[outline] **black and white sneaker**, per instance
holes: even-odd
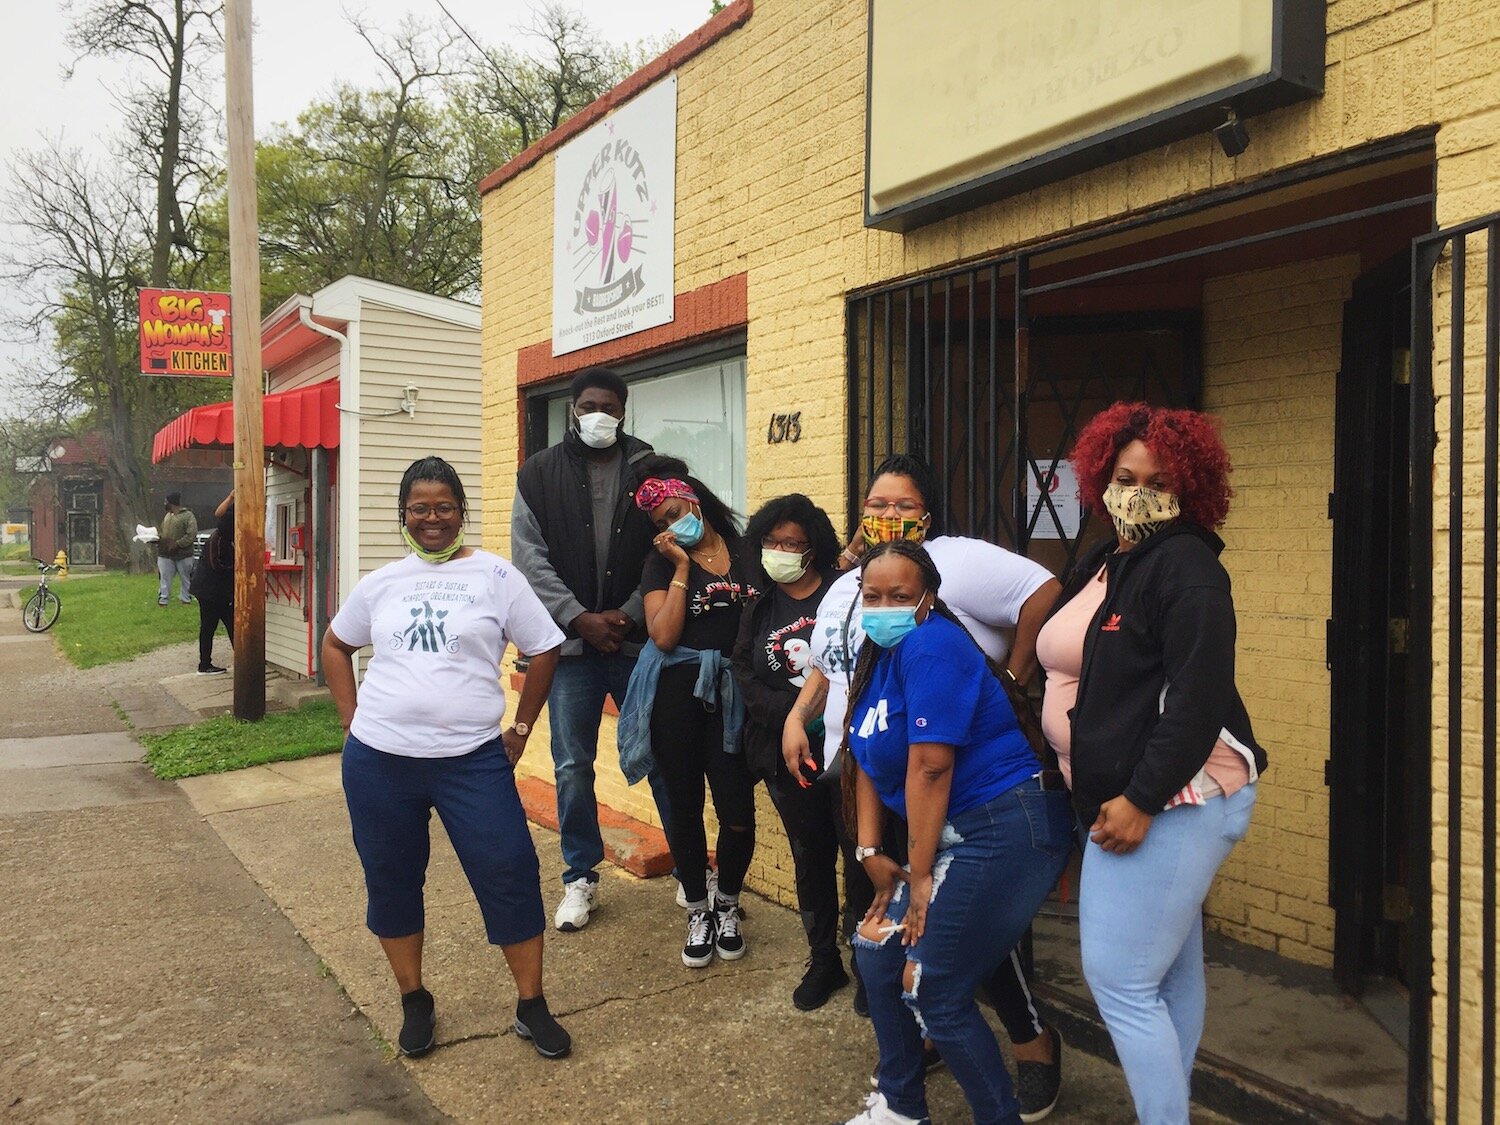
[[[200,666],[196,673],[201,676],[216,676],[226,674],[227,669],[211,664],[204,666]]]
[[[711,963],[714,955],[715,941],[715,915],[707,906],[689,910],[688,935],[682,953],[682,960],[686,966],[696,968],[704,967]]]
[[[572,1044],[570,1035],[553,1017],[544,998],[538,997],[532,999],[518,1001],[513,1027],[518,1037],[531,1042],[534,1048],[542,1057],[550,1059],[562,1058],[570,1053]]]
[[[430,1052],[435,1047],[435,1004],[432,994],[423,987],[402,995],[403,1023],[398,1040],[401,1053],[409,1057],[419,1057]]]
[[[741,927],[742,914],[737,898],[732,900],[716,894],[714,900],[715,950],[720,960],[731,961],[743,957],[747,950]]]

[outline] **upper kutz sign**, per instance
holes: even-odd
[[[140,369],[143,375],[232,377],[230,296],[223,293],[142,288],[139,292]]]
[[[555,161],[554,269],[553,276],[553,353],[554,357],[671,322],[674,318],[676,75],[659,82],[557,151]]]

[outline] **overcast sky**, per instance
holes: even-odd
[[[62,73],[73,60],[63,40],[69,18],[56,0],[0,0],[4,21],[0,44],[0,173],[8,181],[13,152],[36,146],[42,138],[60,136],[70,145],[101,153],[118,123],[109,90],[130,78],[123,68],[92,59],[81,62],[70,81]],[[379,28],[395,29],[407,14],[436,21],[443,18],[435,0],[255,0],[254,88],[258,131],[293,119],[305,106],[341,80],[367,85],[380,80],[376,62],[348,23],[352,14]],[[623,43],[689,33],[709,18],[710,0],[567,0],[570,7],[583,11],[606,40]],[[525,0],[448,0],[448,8],[485,44],[508,42],[523,50],[527,42],[517,29],[529,22],[533,6]],[[27,359],[26,351],[0,339],[0,394],[4,393],[6,378]],[[11,235],[0,225],[0,243]],[[2,400],[0,414],[11,413]]]

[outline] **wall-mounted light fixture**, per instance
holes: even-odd
[[[389,417],[403,412],[414,418],[420,389],[414,384],[406,384],[402,391],[402,396],[396,408],[389,410],[363,410],[339,404],[335,405],[339,411],[365,417]]]
[[[1232,106],[1226,106],[1227,116],[1226,120],[1211,131],[1227,157],[1236,157],[1245,151],[1251,139],[1248,130]]]
[[[413,384],[407,384],[403,390],[403,398],[399,408],[410,416],[414,417],[419,393],[418,387]]]

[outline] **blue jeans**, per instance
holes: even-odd
[[[1128,855],[1113,855],[1090,841],[1085,847],[1079,898],[1081,949],[1084,975],[1110,1033],[1143,1125],[1188,1125],[1190,1084],[1194,1060],[1203,1029],[1206,1001],[1201,909],[1215,874],[1235,843],[1247,834],[1257,790],[1252,783],[1231,796],[1211,798],[1202,806],[1183,805],[1156,815],[1141,847]]]
[[[594,788],[599,728],[606,695],[614,698],[617,707],[623,703],[636,658],[620,653],[605,655],[586,646],[585,654],[560,658],[548,700],[548,707],[562,855],[565,863],[563,883],[585,878],[597,882],[596,866],[605,858]],[[659,769],[653,768],[647,778],[663,826],[670,825],[670,805]]]
[[[933,890],[921,939],[908,950],[895,934],[878,944],[857,934],[852,942],[865,988],[879,1048],[878,1085],[893,1110],[917,1119],[927,1118],[922,1059],[924,1031],[934,1042],[961,1087],[977,1123],[1019,1123],[1019,1107],[997,1042],[976,1001],[975,994],[1017,943],[1063,871],[1071,845],[1069,804],[1065,792],[1043,791],[1033,778],[982,805],[951,818],[944,828],[934,864]],[[902,883],[887,912],[893,922],[904,918],[910,899]],[[914,963],[913,991],[904,993],[902,978],[907,960]]]
[[[192,557],[174,560],[163,556],[158,556],[159,589],[158,600],[160,604],[165,605],[169,603],[172,583],[174,576],[180,577],[179,590],[180,601],[184,604],[189,604],[191,600],[189,588],[194,562]]]

